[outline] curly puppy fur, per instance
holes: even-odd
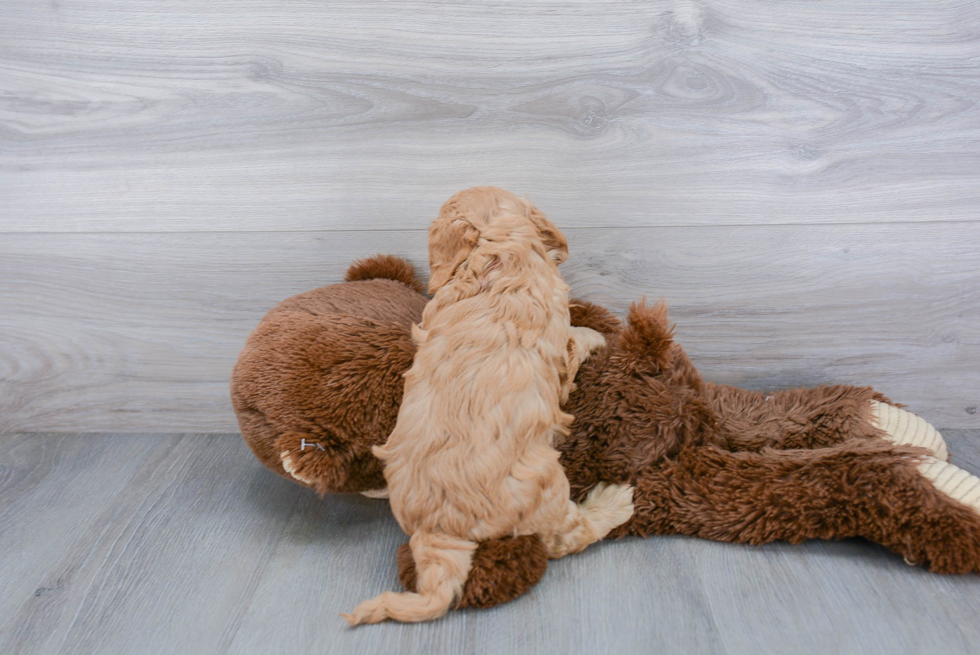
[[[559,434],[565,434],[573,417],[560,411],[581,361],[605,341],[597,331],[571,327],[567,287],[557,269],[567,256],[566,238],[531,204],[498,187],[479,187],[458,193],[445,204],[429,231],[431,300],[412,336],[419,348],[405,377],[405,390],[396,426],[385,444],[372,451],[382,461],[393,514],[410,538],[417,574],[417,592],[383,594],[361,604],[345,618],[353,625],[391,619],[415,622],[441,617],[461,595],[477,543],[506,536],[538,534],[551,558],[579,551],[600,539],[632,514],[629,488],[598,486],[580,507],[569,500],[569,486],[553,444]]]

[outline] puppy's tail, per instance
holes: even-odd
[[[418,622],[436,619],[446,614],[452,605],[461,595],[472,564],[473,553],[477,547],[476,543],[443,535],[419,532],[411,537],[410,544],[417,571],[417,593],[412,592],[400,593],[386,592],[371,600],[360,603],[353,612],[341,616],[352,625],[380,622],[390,618],[402,622]]]

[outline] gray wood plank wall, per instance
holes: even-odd
[[[975,2],[770,2],[714,1],[464,2],[176,1],[6,0],[0,8],[0,431],[225,431],[237,429],[226,392],[229,371],[247,334],[267,309],[288,295],[339,280],[350,259],[379,252],[398,253],[425,267],[425,228],[446,196],[469,185],[497,184],[527,195],[567,231],[573,255],[564,269],[575,294],[623,311],[643,294],[670,299],[680,338],[709,379],[764,389],[833,382],[872,384],[941,427],[980,427],[980,5]]]

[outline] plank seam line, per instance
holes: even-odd
[[[561,228],[567,232],[578,230],[638,230],[674,228],[685,228],[694,229],[756,227],[768,228],[799,227],[881,226],[892,225],[973,225],[980,224],[980,220],[974,219],[948,220],[926,221],[921,220],[893,221],[826,222],[816,223],[730,223],[708,224],[676,224],[621,226],[572,226]],[[343,228],[337,229],[267,230],[182,230],[160,231],[89,230],[83,231],[0,231],[2,235],[107,235],[192,234],[295,234],[322,233],[326,234],[339,233],[426,233],[428,228],[392,228],[360,229]]]

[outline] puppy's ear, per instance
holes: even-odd
[[[477,244],[480,232],[467,220],[457,214],[450,214],[438,217],[430,227],[428,235],[430,274],[428,290],[431,295],[450,281],[456,270],[468,257]]]
[[[568,243],[566,238],[563,234],[551,221],[546,218],[542,212],[529,202],[525,201],[527,208],[527,215],[535,226],[543,242],[549,257],[557,264],[564,262],[568,257]]]

